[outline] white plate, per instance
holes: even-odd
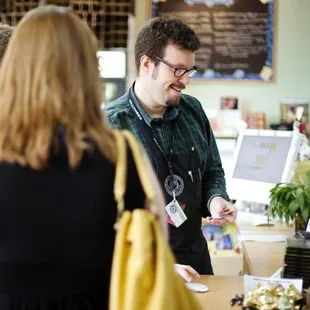
[[[208,291],[209,290],[207,286],[199,283],[191,282],[186,282],[185,284],[188,289],[194,291],[194,292],[198,292],[203,293]]]

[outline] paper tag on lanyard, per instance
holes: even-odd
[[[177,200],[175,198],[175,193],[173,190],[173,199],[165,208],[172,221],[177,228],[187,220],[187,217],[184,212],[182,208],[179,204]]]

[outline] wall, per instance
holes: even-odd
[[[269,84],[265,83],[243,82],[194,82],[186,88],[186,93],[193,95],[199,99],[208,113],[208,109],[215,109],[219,107],[220,96],[236,96],[240,98],[242,106],[245,111],[265,111],[268,123],[278,122],[280,116],[279,99],[286,97],[310,98],[310,37],[309,33],[310,25],[310,0],[278,0],[277,11],[277,24],[275,63],[276,67],[276,78],[275,82]]]

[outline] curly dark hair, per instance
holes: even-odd
[[[0,24],[0,64],[1,62],[5,52],[10,38],[13,32],[14,29],[15,28],[5,24]]]
[[[185,50],[189,50],[194,52],[200,48],[200,41],[192,29],[188,26],[182,20],[174,18],[168,18],[156,17],[147,22],[138,34],[135,46],[135,62],[137,71],[139,71],[140,64],[140,60],[143,55],[147,55],[149,57],[157,64],[156,56],[163,57],[164,50],[168,44],[173,44]]]

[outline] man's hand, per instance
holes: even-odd
[[[188,265],[175,264],[175,271],[184,279],[188,282],[190,282],[194,280],[199,278],[200,277],[199,273],[190,266]]]
[[[211,217],[207,217],[206,220],[208,223],[217,225],[221,226],[225,226],[229,224],[230,223],[235,222],[237,215],[237,209],[224,199],[220,196],[216,196],[211,200],[210,205],[210,209]]]

